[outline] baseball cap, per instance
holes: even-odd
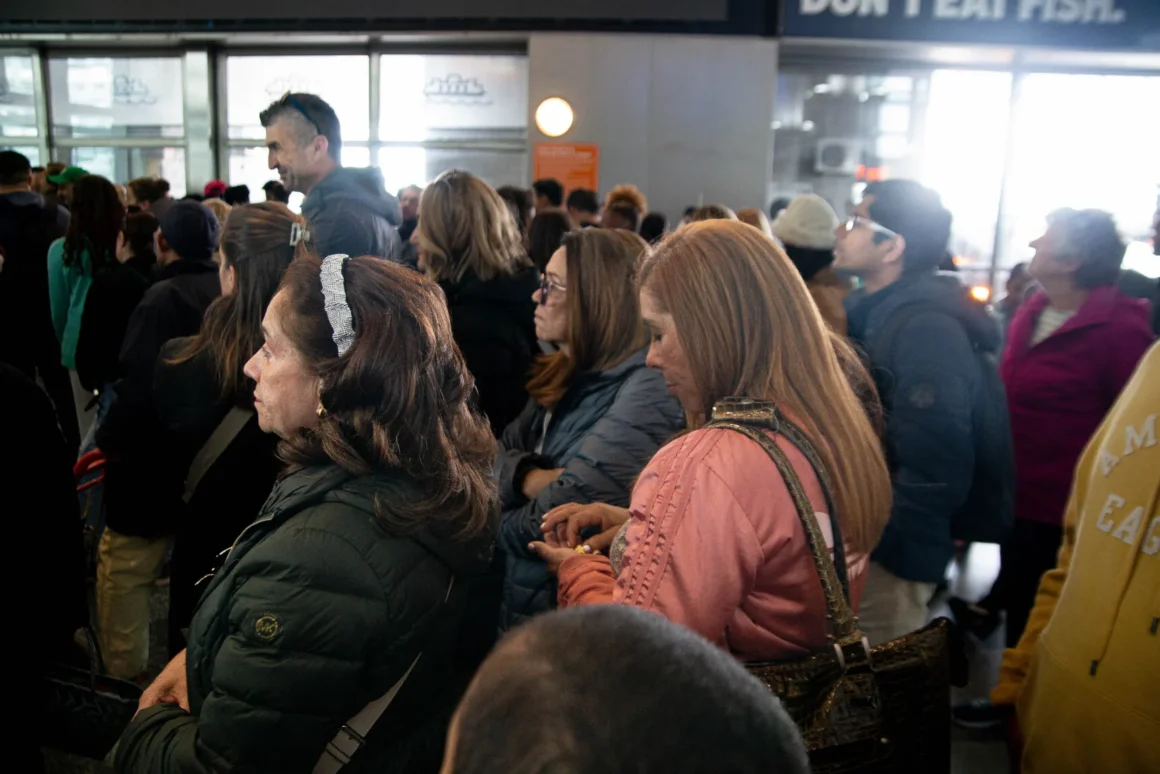
[[[199,202],[188,200],[174,201],[159,218],[160,231],[173,250],[184,261],[202,261],[210,259],[217,245],[220,232],[220,224],[211,210]]]
[[[222,197],[227,190],[227,186],[222,180],[213,180],[206,184],[203,190],[203,193],[206,198]]]
[[[87,170],[78,166],[67,166],[60,174],[48,176],[46,180],[56,185],[62,185],[74,183],[81,178],[90,174]]]

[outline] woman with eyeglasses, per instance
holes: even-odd
[[[527,389],[532,398],[521,415],[504,430],[497,466],[502,514],[499,545],[505,556],[504,600],[501,625],[504,629],[555,606],[556,584],[543,563],[527,545],[541,537],[541,520],[547,512],[564,504],[604,503],[627,507],[633,480],[656,451],[685,424],[680,402],[668,393],[662,373],[645,365],[647,342],[633,280],[635,262],[650,249],[641,237],[624,230],[591,229],[569,234],[547,264],[536,299],[535,323],[538,339],[559,346],[558,352],[538,359]]]
[[[521,412],[527,400],[526,380],[537,351],[532,294],[537,287],[537,274],[525,250],[515,219],[498,193],[490,185],[467,171],[449,170],[425,189],[420,200],[420,217],[416,233],[419,267],[441,285],[447,300],[454,338],[476,383],[478,407],[487,417],[496,436]]]

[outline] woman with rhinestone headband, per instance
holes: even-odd
[[[438,286],[412,271],[379,259],[302,256],[290,266],[263,322],[264,344],[244,370],[256,382],[255,401],[261,429],[278,436],[285,470],[255,522],[247,527],[204,592],[191,626],[188,649],[173,660],[142,698],[139,713],[122,738],[115,755],[117,772],[406,772],[438,770],[446,726],[472,668],[459,649],[465,634],[465,598],[476,574],[487,567],[495,525],[494,442],[485,419],[468,405],[473,383],[451,335],[449,315]]]

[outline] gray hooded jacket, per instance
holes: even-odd
[[[403,263],[402,246],[396,227],[402,222],[398,200],[386,191],[382,176],[377,168],[343,168],[339,167],[311,189],[302,206],[302,212],[308,223],[315,248],[321,257],[338,253],[354,256],[370,255]]]

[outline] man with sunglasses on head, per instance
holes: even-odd
[[[866,352],[886,411],[886,443],[894,487],[892,516],[874,553],[861,603],[859,622],[873,644],[885,642],[924,626],[928,603],[943,580],[964,522],[979,528],[1009,525],[1013,495],[1013,461],[1005,400],[995,364],[1001,333],[983,305],[971,299],[957,274],[938,274],[949,241],[952,217],[935,192],[913,181],[893,180],[870,184],[849,219],[838,226],[834,268],[861,280],[861,287],[845,299],[850,335]]]
[[[332,107],[318,96],[304,93],[288,93],[260,113],[260,122],[265,129],[269,168],[278,171],[280,181],[287,191],[297,191],[306,195],[301,211],[308,223],[312,245],[320,255],[340,253],[356,256],[369,255],[406,263],[397,229],[402,220],[397,199],[386,191],[382,176],[377,168],[343,168],[340,163],[342,144],[340,123]]]

